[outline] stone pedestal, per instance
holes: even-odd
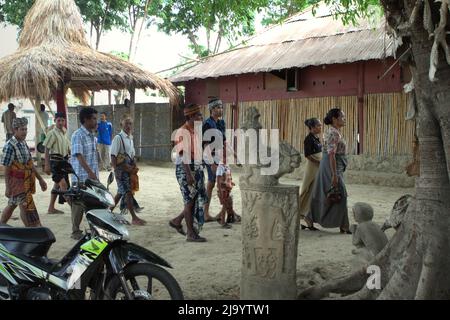
[[[240,187],[242,195],[242,217],[243,249],[241,283],[241,300],[254,300],[265,299],[269,300],[282,299],[297,299],[296,273],[300,216],[298,207],[299,193],[299,186],[281,185],[269,186],[245,184],[241,183]]]

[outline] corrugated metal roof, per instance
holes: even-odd
[[[259,35],[253,37],[240,47],[206,59],[170,78],[171,82],[183,82],[195,79],[201,79],[248,73],[265,72],[295,67],[301,67],[369,60],[374,59],[381,59],[394,56],[395,51],[394,42],[386,33],[384,23],[380,22],[374,25],[365,20],[361,20],[358,26],[346,25],[328,15],[312,18],[302,13],[287,20],[282,24],[267,29]]]

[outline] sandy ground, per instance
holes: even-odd
[[[187,243],[184,238],[168,226],[169,219],[180,213],[183,204],[173,168],[166,165],[147,165],[141,167],[140,177],[141,189],[136,198],[145,209],[139,216],[148,221],[148,225],[143,227],[129,226],[132,241],[160,255],[172,264],[174,268],[171,272],[179,282],[187,299],[238,299],[241,261],[241,225],[234,225],[232,229],[224,230],[215,222],[206,224],[201,234],[208,239],[208,243]],[[311,285],[321,282],[331,277],[342,275],[351,269],[352,253],[351,235],[341,235],[338,229],[328,229],[315,232],[307,231],[300,231],[297,284],[300,290]],[[43,225],[50,228],[55,234],[57,241],[50,250],[50,258],[62,258],[76,241],[70,239],[71,223],[69,206],[57,207],[65,211],[65,215],[47,215],[49,192],[44,193],[39,190],[35,196],[35,200]],[[370,203],[375,209],[374,221],[381,225],[388,216],[395,200],[405,193],[411,193],[412,189],[405,189],[360,185],[348,185],[350,208],[355,202],[362,201]],[[241,213],[241,197],[238,185],[233,191],[237,213]],[[215,214],[219,212],[220,206],[217,196],[214,195],[211,206],[211,212]],[[282,183],[300,185],[301,181],[282,179]],[[4,179],[0,176],[0,194],[4,194]],[[12,226],[22,226],[21,220],[9,221]],[[0,198],[0,207],[3,208],[7,202],[4,196]],[[101,172],[101,181],[106,182],[107,172]],[[51,183],[50,177],[45,176],[47,183]],[[111,191],[116,192],[115,182]],[[19,216],[18,210],[14,214],[15,218]],[[239,181],[236,173],[233,180]],[[392,236],[392,232],[387,231],[388,237]],[[83,228],[88,227],[83,220]],[[352,216],[349,222],[354,223]]]

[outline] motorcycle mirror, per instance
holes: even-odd
[[[39,153],[44,154],[45,152],[45,148],[43,144],[43,142],[39,142],[36,148]]]
[[[109,187],[109,186],[114,180],[114,174],[115,173],[111,172],[108,177],[107,184],[108,189]]]

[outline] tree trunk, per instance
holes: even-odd
[[[149,7],[152,2],[152,0],[146,0],[146,2],[144,8],[144,13],[141,24],[140,25],[139,30],[137,36],[137,40],[136,38],[135,45],[133,54],[134,58],[137,54],[138,46],[140,41],[143,28],[144,25],[147,20]]]
[[[450,278],[447,273],[450,268],[450,145],[450,86],[450,68],[441,52],[436,75],[439,81],[433,83],[429,79],[430,54],[433,43],[423,26],[422,19],[418,19],[410,28],[409,36],[402,39],[410,45],[414,64],[411,69],[415,85],[418,113],[416,120],[419,143],[420,177],[416,179],[416,191],[415,198],[409,207],[401,226],[385,248],[370,264],[379,266],[381,270],[381,290],[369,290],[366,285],[366,281],[369,276],[364,269],[343,278],[330,281],[320,286],[306,289],[299,298],[321,298],[332,292],[353,293],[345,298],[354,299],[450,299]],[[396,30],[403,23],[407,22],[416,1],[406,0],[402,2],[382,0],[389,24]],[[407,17],[402,16],[401,12],[407,12]]]
[[[195,54],[200,58],[201,56],[201,50],[200,46],[197,41],[196,37],[193,32],[189,32],[188,34],[188,38],[192,45],[193,45]]]

